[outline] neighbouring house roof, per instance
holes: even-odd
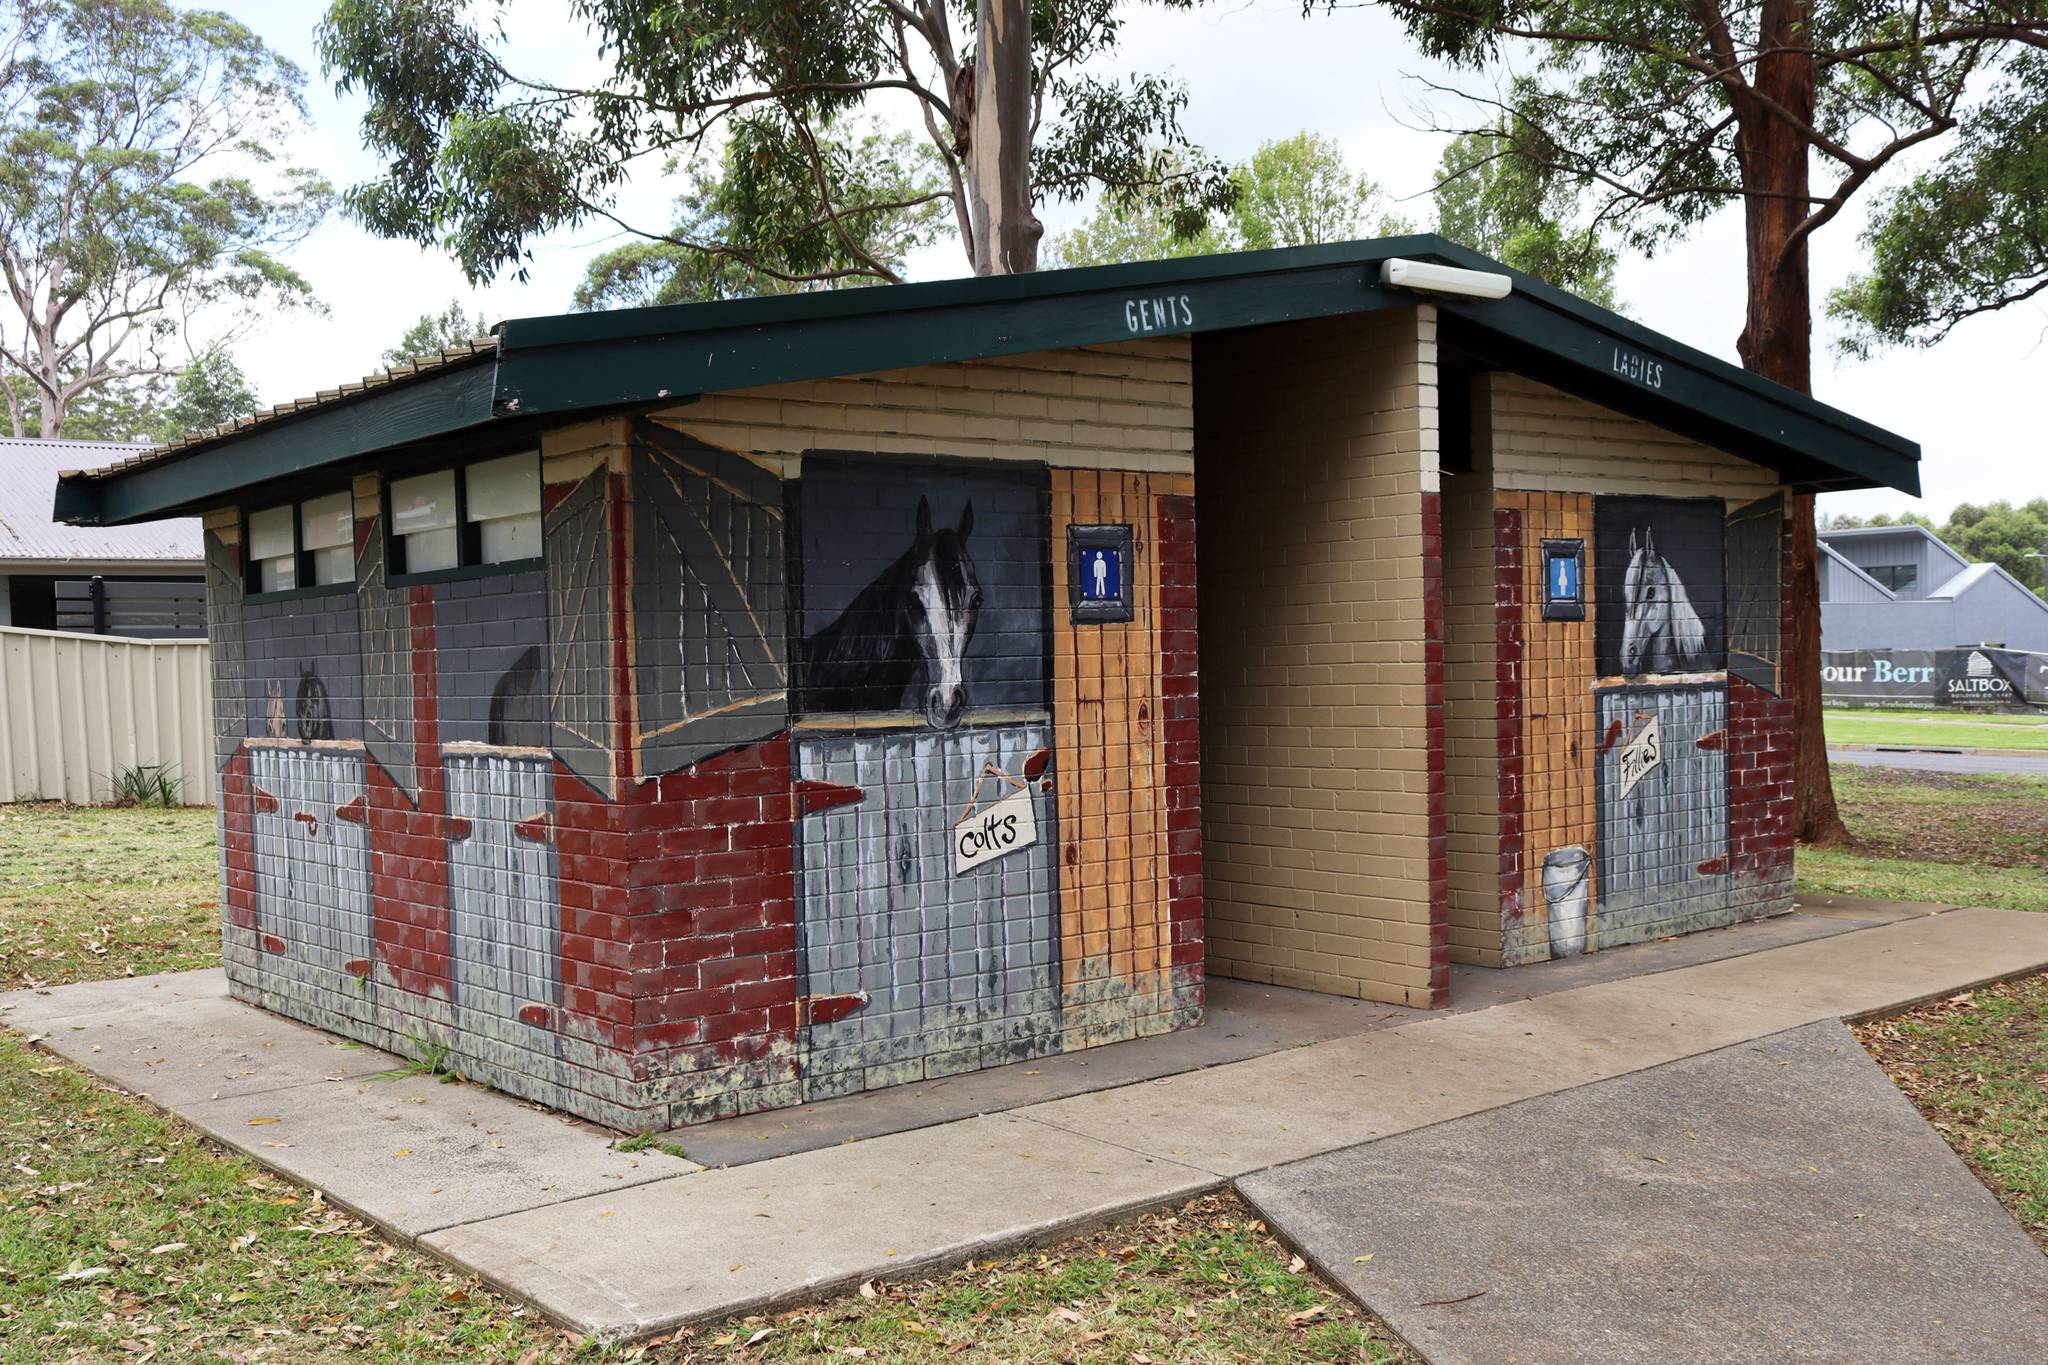
[[[2043,614],[2048,614],[2048,600],[2044,600],[1997,563],[1971,562],[1929,529],[1913,523],[1893,526],[1846,528],[1818,532],[1819,551],[1830,563],[1831,571],[1848,574],[1879,596],[1876,601],[1953,603],[1972,592],[1994,584],[2008,586]],[[1958,571],[1915,598],[1903,598],[1870,575],[1865,569],[1845,556],[1832,542],[1888,537],[1921,537],[1959,567]],[[1841,594],[1832,592],[1828,600],[1838,600]]]
[[[1968,566],[1970,561],[1927,527],[1911,522],[1901,524],[1834,529],[1818,532],[1822,541],[1837,541],[1852,546],[1861,541],[1880,541],[1890,539],[1920,539],[1960,568]]]
[[[1823,533],[1819,543],[1820,552],[1830,563],[1833,570],[1846,573],[1886,599],[1896,599],[1897,594],[1874,578],[1861,567],[1844,556],[1828,542],[1828,537],[1835,533]]]
[[[152,566],[199,567],[203,556],[200,522],[195,518],[175,518],[125,526],[87,527],[59,522],[52,517],[52,500],[61,472],[110,463],[142,451],[129,443],[0,438],[0,569],[36,567]]]
[[[730,301],[517,319],[500,324],[491,341],[341,387],[106,469],[67,476],[58,488],[57,517],[71,523],[112,525],[207,508],[255,485],[366,466],[368,456],[490,435],[512,436],[569,418],[675,404],[723,390],[1160,336],[1225,330],[1435,303],[1440,345],[1483,368],[1510,369],[1772,468],[1793,486],[1816,489],[1886,486],[1918,493],[1918,444],[1752,374],[1433,235],[1267,251]],[[1379,264],[1397,256],[1507,273],[1514,292],[1497,301],[1426,296],[1381,285]],[[1162,326],[1139,303],[1171,303]]]

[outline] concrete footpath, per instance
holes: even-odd
[[[1389,1139],[1836,1020],[1889,1011],[2048,965],[2048,915],[1859,904],[1819,908],[1845,929],[1786,943],[1785,927],[1755,926],[1778,946],[1451,1013],[1413,1018],[1264,1055],[753,1163],[709,1168],[651,1151],[621,1155],[604,1132],[475,1087],[373,1078],[398,1062],[229,1001],[218,973],[193,973],[0,996],[0,1022],[37,1036],[42,1046],[149,1098],[234,1147],[595,1338],[624,1342],[691,1321],[799,1301],[877,1277],[920,1273],[1017,1245],[1040,1243],[1266,1171],[1344,1151],[1368,1165]],[[1623,970],[1628,949],[1599,955],[1602,974]]]

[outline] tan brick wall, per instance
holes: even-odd
[[[1495,552],[1493,472],[1481,412],[1475,409],[1471,471],[1443,473],[1442,501],[1447,639],[1445,654],[1447,835],[1450,891],[1450,940],[1452,961],[1488,966],[1501,965],[1499,777],[1495,629]]]
[[[1771,495],[1779,486],[1775,472],[1521,376],[1495,373],[1476,378],[1473,399],[1475,426],[1489,424],[1496,485],[1504,489],[1680,497],[1710,495],[1740,503]]]
[[[656,414],[656,419],[716,446],[778,460],[786,477],[796,472],[791,459],[810,449],[1033,460],[1060,466],[1187,474],[1193,470],[1192,361],[1186,337],[1119,343],[724,392]]]
[[[1209,966],[1213,974],[1417,1005],[1430,1004],[1429,826],[1424,698],[1422,493],[1436,485],[1434,310],[1422,308],[1275,327],[1196,342],[1198,487],[1207,515],[1200,555],[1204,846]]]

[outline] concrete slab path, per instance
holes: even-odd
[[[0,996],[0,1021],[43,1035],[43,1046],[161,1102],[225,1142],[467,1268],[575,1329],[608,1341],[631,1340],[685,1321],[803,1300],[864,1278],[929,1270],[1024,1242],[1049,1241],[1134,1210],[1171,1202],[1262,1170],[1645,1070],[1820,1021],[1890,1009],[2048,965],[2048,915],[1968,909],[1933,915],[1843,905],[1836,916],[1759,927],[1776,946],[1745,953],[1743,937],[1644,947],[1637,960],[1662,970],[1622,979],[1631,949],[1487,979],[1493,1003],[1464,1012],[1394,1020],[1318,1044],[743,1166],[708,1170],[655,1153],[618,1154],[603,1132],[475,1087],[367,1079],[359,1069],[391,1060],[351,1054],[315,1032],[227,1001],[217,972]]]
[[[1715,1360],[2035,1362],[2048,1359],[2048,1260],[1837,1021],[1829,1021],[1256,1174],[1239,1182],[1240,1192],[1279,1233],[1437,1365]]]

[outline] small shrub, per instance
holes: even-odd
[[[177,774],[173,763],[135,764],[118,769],[112,776],[113,804],[120,807],[143,806],[170,808],[182,805],[182,780]]]

